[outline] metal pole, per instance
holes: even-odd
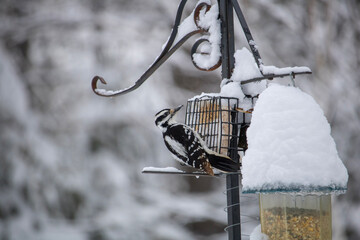
[[[221,40],[222,62],[222,78],[230,79],[234,66],[234,54],[235,48],[234,41],[234,37],[233,14],[233,8],[232,4],[230,0],[218,0],[219,4],[219,15],[221,23]]]
[[[235,49],[234,40],[233,12],[233,6],[230,0],[218,0],[219,8],[219,15],[221,23],[221,32],[222,36],[221,40],[222,62],[222,79],[230,79],[234,66],[234,53]],[[233,174],[226,177],[227,200],[228,228],[228,240],[240,240],[241,238],[240,204],[239,185],[239,175]],[[239,160],[238,156],[236,143],[231,143],[230,150],[230,157],[234,160],[238,162]],[[231,121],[236,121],[233,116]]]

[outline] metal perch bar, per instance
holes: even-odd
[[[294,78],[295,78],[295,75],[312,74],[312,71],[301,71],[297,72],[293,72],[281,74],[272,74],[264,75],[261,77],[254,78],[247,80],[241,82],[242,85],[250,83],[267,79],[267,80],[271,80],[275,78],[281,78],[290,76]]]
[[[147,174],[154,174],[173,175],[190,176],[199,177],[197,176],[206,177],[213,177],[203,172],[196,171],[194,172],[179,171],[163,170],[146,170],[146,169],[142,171],[142,173]],[[235,174],[241,175],[241,173],[240,172],[224,173],[220,172],[218,173],[214,173],[215,178],[216,177],[220,177],[228,175]]]

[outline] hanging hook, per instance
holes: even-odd
[[[198,24],[200,17],[200,12],[204,7],[206,12],[210,11],[211,6],[205,2],[200,2],[196,7],[194,11],[194,21],[197,29],[192,31],[188,33],[173,45],[175,40],[178,33],[178,28],[179,28],[182,15],[187,0],[182,0],[179,5],[177,13],[175,20],[174,26],[168,41],[163,49],[161,53],[154,62],[143,74],[132,86],[123,89],[112,91],[111,90],[99,89],[97,85],[99,81],[103,84],[107,84],[104,78],[99,76],[94,76],[91,83],[92,89],[94,93],[100,96],[107,97],[111,97],[125,94],[134,90],[141,86],[171,55],[185,42],[191,37],[196,34],[201,33],[207,32],[208,29],[201,28]]]

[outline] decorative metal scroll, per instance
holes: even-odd
[[[114,91],[109,91],[104,89],[100,89],[96,86],[99,80],[102,84],[106,84],[105,79],[99,76],[95,76],[92,80],[91,86],[95,94],[106,97],[111,97],[125,94],[134,90],[141,86],[175,51],[192,36],[201,33],[207,33],[209,29],[205,29],[198,24],[200,20],[200,14],[203,9],[206,13],[210,10],[212,6],[205,2],[199,2],[194,11],[194,22],[196,26],[196,29],[188,33],[175,43],[176,37],[177,37],[183,11],[188,0],[182,0],[179,5],[176,16],[174,26],[168,41],[160,54],[154,62],[132,86],[122,89]],[[264,65],[256,45],[237,0],[230,0],[233,6],[240,23],[253,56],[261,74],[261,76],[241,81],[241,84],[246,84],[266,79],[271,80],[278,77],[284,77],[289,76],[293,78],[297,75],[304,74],[310,74],[312,73],[310,69],[301,67],[287,68],[280,69],[280,72],[268,72],[264,71],[265,66]],[[196,62],[193,57],[201,44],[210,41],[206,38],[199,38],[194,44],[191,51],[192,61],[196,68],[203,71],[212,71],[218,68],[222,63],[220,55],[218,62],[207,68],[200,67]],[[204,55],[209,53],[199,53]]]
[[[194,11],[194,21],[197,29],[188,33],[184,36],[178,41],[174,44],[176,37],[178,33],[178,28],[180,24],[181,19],[184,8],[188,0],[182,0],[179,5],[177,13],[175,20],[174,26],[168,41],[163,49],[161,53],[154,62],[132,86],[120,90],[114,91],[107,91],[103,89],[100,89],[96,86],[99,80],[102,84],[106,84],[105,79],[99,76],[95,76],[92,80],[92,89],[94,93],[100,96],[109,97],[125,94],[134,90],[141,86],[171,55],[184,43],[191,37],[199,33],[205,33],[209,30],[203,28],[198,25],[200,18],[200,11],[204,9],[205,13],[209,11],[211,7],[210,5],[204,2],[200,2],[196,7]],[[219,62],[214,66],[207,70],[211,71],[215,69],[221,65],[221,61],[219,58]],[[196,48],[192,48],[194,52],[203,40],[201,39],[195,43]]]

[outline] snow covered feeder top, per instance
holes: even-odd
[[[346,191],[348,176],[347,170],[338,155],[334,141],[330,134],[330,126],[326,119],[322,110],[312,97],[297,88],[275,84],[271,84],[259,97],[254,109],[250,126],[247,131],[248,150],[242,160],[243,188],[243,193],[268,193],[283,192],[328,193],[333,192],[342,193]]]

